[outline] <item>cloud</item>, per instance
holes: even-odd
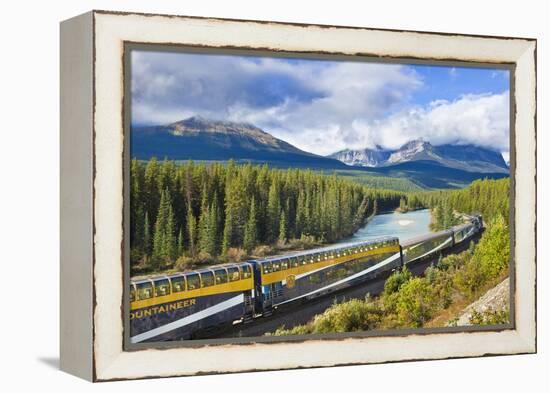
[[[143,124],[160,124],[180,120],[191,113],[222,119],[229,117],[236,109],[247,108],[256,111],[278,106],[290,98],[298,102],[321,97],[323,93],[305,77],[305,71],[312,73],[318,68],[314,65],[307,70],[280,62],[276,63],[267,59],[259,62],[254,58],[212,55],[199,55],[161,52],[132,52],[132,122]]]
[[[304,150],[320,154],[328,154],[344,148],[355,149],[380,145],[386,148],[395,148],[410,140],[422,137],[434,144],[451,143],[470,143],[508,152],[509,118],[508,92],[497,94],[463,95],[452,101],[435,99],[426,106],[414,105],[414,93],[426,87],[426,81],[412,67],[394,64],[326,61],[152,52],[132,52],[132,122],[142,124],[165,124],[196,115],[217,119],[249,122],[282,139]],[[450,74],[456,73],[457,69],[451,68]]]
[[[366,136],[366,139],[388,148],[396,148],[412,139],[423,138],[435,145],[448,143],[461,144],[473,144],[486,147],[494,150],[509,151],[509,91],[498,94],[465,95],[453,101],[435,101],[426,107],[414,107],[395,113],[382,121],[362,123],[356,125],[358,132]]]

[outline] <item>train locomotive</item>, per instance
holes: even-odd
[[[374,240],[343,244],[258,260],[214,266],[205,269],[156,277],[130,280],[130,343],[180,340],[193,338],[196,334],[237,322],[249,322],[257,318],[271,315],[274,310],[287,304],[302,302],[359,284],[403,266],[439,254],[445,250],[470,239],[483,229],[482,216],[472,216],[467,223],[442,231],[411,239],[401,243],[397,237],[385,237]]]

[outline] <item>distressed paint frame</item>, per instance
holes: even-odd
[[[66,117],[73,120],[62,131],[62,140],[80,120],[69,114],[71,107],[92,111],[92,118],[80,132],[90,140],[91,148],[80,160],[90,159],[92,169],[82,168],[93,185],[91,207],[80,215],[91,219],[93,231],[88,258],[79,262],[85,270],[78,273],[80,279],[91,283],[91,294],[85,287],[74,293],[83,306],[62,302],[61,326],[67,330],[75,320],[74,314],[93,317],[93,326],[79,325],[72,343],[83,337],[86,341],[85,349],[62,344],[61,363],[63,369],[94,381],[327,366],[536,352],[536,52],[536,39],[488,37],[359,28],[277,23],[159,15],[133,14],[95,11],[63,23],[67,26],[80,20],[85,33],[83,37],[66,35],[65,40],[91,40],[92,52],[85,55],[82,67],[92,60],[91,81],[83,80],[84,89],[93,99],[92,108],[85,100],[66,103]],[[514,194],[514,257],[516,264],[511,282],[515,282],[514,327],[499,331],[435,331],[430,334],[420,334],[416,331],[403,331],[395,336],[356,337],[352,334],[330,338],[267,343],[252,339],[255,343],[169,348],[124,350],[124,277],[123,264],[125,245],[123,234],[124,180],[124,49],[127,42],[197,47],[231,48],[353,56],[367,56],[388,61],[398,59],[507,64],[515,68],[513,85],[515,108],[511,113],[517,135],[511,157],[515,172],[511,189],[521,191]],[[63,272],[63,266],[70,263],[68,256],[62,263],[62,288],[69,279]],[[71,157],[62,162],[62,169],[69,166],[79,157]],[[71,247],[62,236],[62,249]],[[63,92],[74,95],[79,92],[61,88]],[[71,55],[69,45],[65,44],[66,56]],[[67,198],[75,197],[67,188]],[[80,250],[72,248],[73,255]],[[407,353],[401,350],[407,344]]]

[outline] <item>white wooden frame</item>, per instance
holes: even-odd
[[[126,14],[94,11],[63,22],[61,27],[61,369],[86,379],[95,381],[195,374],[295,368],[501,354],[531,353],[536,351],[536,128],[536,41],[532,39],[486,37],[356,28],[136,14]],[[514,251],[515,313],[514,328],[500,331],[475,331],[372,337],[344,337],[338,340],[313,339],[300,342],[239,344],[161,349],[124,350],[123,341],[123,133],[123,51],[125,42],[242,48],[296,52],[309,52],[376,56],[388,59],[404,58],[514,64],[515,138],[514,214],[515,238]]]

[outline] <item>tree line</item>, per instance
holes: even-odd
[[[414,194],[426,207],[433,208],[441,208],[442,213],[440,217],[444,218],[445,214],[450,210],[457,212],[468,214],[481,214],[486,221],[488,222],[501,215],[507,225],[509,222],[509,213],[510,181],[509,177],[497,180],[489,179],[482,179],[472,182],[468,187],[457,190],[443,190]]]
[[[508,225],[509,219],[510,182],[509,178],[497,179],[478,179],[465,188],[456,190],[441,190],[409,193],[403,196],[400,201],[399,210],[403,212],[423,208],[429,208],[432,212],[431,229],[435,231],[446,229],[462,222],[459,214],[481,214],[487,222],[500,215]]]
[[[130,225],[131,263],[133,271],[157,271],[175,267],[178,260],[191,264],[232,260],[233,256],[253,255],[258,246],[289,243],[297,239],[309,239],[317,243],[332,242],[350,236],[364,223],[365,218],[380,211],[396,209],[403,194],[395,191],[375,190],[337,176],[300,169],[272,169],[266,165],[238,164],[232,161],[226,164],[162,161],[153,158],[146,162],[132,160],[130,170]]]

